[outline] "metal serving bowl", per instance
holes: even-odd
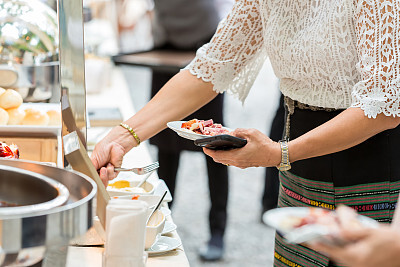
[[[64,204],[67,200],[69,196],[69,191],[64,185],[43,175],[13,167],[0,165],[0,201],[17,205],[16,207],[0,207],[0,217],[5,217],[13,215],[22,215],[34,212],[47,210]]]
[[[30,266],[43,259],[43,266],[65,266],[66,254],[64,256],[61,252],[65,253],[69,240],[85,233],[92,225],[93,212],[92,207],[92,202],[97,190],[96,184],[88,177],[80,173],[24,160],[16,160],[0,159],[0,166],[10,167],[19,168],[17,177],[25,170],[44,176],[49,177],[62,184],[69,190],[69,196],[67,202],[63,205],[41,210],[34,210],[27,212],[8,214],[0,214],[0,266]],[[11,200],[17,203],[29,203],[24,207],[29,207],[32,201],[25,202],[23,194],[18,197]],[[0,177],[13,171],[13,168],[5,170],[3,168],[0,172]],[[50,197],[46,197],[38,201],[47,201]],[[15,183],[16,186],[20,185],[25,188],[24,184]],[[46,191],[50,196],[52,190]],[[9,209],[16,209],[21,207],[13,207]],[[0,208],[0,212],[4,209],[9,208]],[[36,191],[32,186],[31,190]]]
[[[0,87],[13,88],[20,92],[25,101],[29,101],[33,102],[49,100],[53,96],[53,92],[57,93],[59,81],[58,44],[58,34],[57,15],[55,11],[45,4],[38,0],[0,0]],[[60,94],[58,94],[58,98],[54,97],[58,102]]]

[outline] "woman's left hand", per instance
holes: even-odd
[[[268,167],[277,166],[281,161],[281,151],[279,143],[273,141],[268,137],[266,135],[255,129],[237,129],[230,135],[246,139],[247,143],[243,148],[228,150],[214,150],[203,148],[204,153],[213,158],[215,162],[218,162],[227,165],[235,166],[243,169],[250,167]]]

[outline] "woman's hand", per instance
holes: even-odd
[[[365,228],[356,230],[343,230],[340,235],[344,241],[350,242],[348,245],[340,246],[332,246],[319,243],[311,245],[311,248],[324,254],[341,264],[352,267],[374,267],[378,266],[391,267],[396,267],[400,266],[400,232],[397,231],[387,226],[383,226],[376,229]]]
[[[237,129],[231,133],[234,136],[246,139],[247,143],[243,148],[228,150],[214,150],[203,148],[204,153],[213,158],[215,162],[218,162],[227,165],[235,166],[243,169],[250,167],[266,167],[277,166],[281,161],[281,151],[279,143],[273,141],[268,137],[266,135],[255,129]]]
[[[217,96],[217,93],[213,91],[213,85],[209,82],[205,82],[196,76],[191,74],[188,70],[183,70],[176,75],[159,91],[155,97],[133,116],[124,122],[132,128],[142,142],[166,128],[167,122],[181,119],[203,106]],[[96,146],[91,157],[92,162],[100,174],[101,179],[106,184],[118,174],[114,172],[114,167],[120,167],[124,155],[137,144],[136,140],[132,136],[129,131],[117,125],[103,140],[101,140]]]
[[[136,142],[129,132],[121,127],[117,126],[103,139],[98,143],[97,143],[91,156],[91,160],[95,167],[98,171],[101,179],[106,187],[108,182],[116,177],[118,173],[114,171],[114,167],[120,167],[122,164],[123,157],[136,143]]]

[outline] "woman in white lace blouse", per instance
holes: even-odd
[[[126,122],[141,140],[147,139],[166,127],[167,122],[181,119],[211,100],[219,93],[227,91],[244,101],[266,57],[270,57],[275,73],[281,81],[280,88],[286,99],[287,108],[286,135],[287,142],[276,143],[255,129],[238,129],[232,134],[248,139],[248,144],[243,148],[231,151],[204,151],[218,162],[242,168],[262,166],[279,166],[281,184],[279,206],[316,206],[334,209],[337,204],[347,204],[363,214],[382,222],[391,222],[400,183],[400,130],[396,128],[400,122],[400,52],[400,3],[395,0],[378,1],[366,0],[301,1],[285,0],[238,0],[229,16],[221,22],[217,31],[211,42],[198,50],[196,58],[182,71],[168,82],[148,104]],[[114,166],[120,166],[124,154],[137,145],[138,138],[133,138],[130,132],[118,126],[96,146],[91,159],[105,182],[115,177]],[[287,244],[277,233],[275,248],[275,266],[333,266],[329,259],[305,247]]]

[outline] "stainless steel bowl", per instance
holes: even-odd
[[[34,212],[47,210],[65,204],[69,196],[69,191],[64,185],[43,175],[26,170],[22,170],[14,167],[0,165],[0,201],[2,201],[18,205],[15,207],[0,207],[0,217],[4,218],[12,215],[16,215],[20,216]]]
[[[43,266],[65,266],[65,256],[66,250],[69,240],[85,233],[92,225],[93,211],[92,206],[92,202],[97,190],[96,184],[88,177],[80,173],[37,163],[28,161],[0,159],[0,165],[18,168],[22,170],[26,170],[49,177],[64,185],[68,189],[70,194],[67,202],[63,205],[45,210],[33,211],[29,213],[6,215],[0,215],[0,266],[29,266],[43,259]]]
[[[45,4],[38,0],[0,0],[0,86],[7,88],[12,88],[26,92],[23,96],[26,101],[42,101],[52,99],[52,93],[59,91],[58,54],[58,35],[57,16],[55,11]],[[53,98],[59,101],[60,94]]]

